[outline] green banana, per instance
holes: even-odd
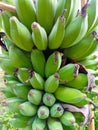
[[[24,100],[16,97],[12,98],[9,98],[6,102],[8,106],[10,112],[16,113],[20,113],[19,110],[18,106],[22,103],[24,102]]]
[[[55,49],[59,48],[63,40],[65,32],[65,22],[66,24],[64,16],[59,16],[56,22],[51,31],[49,35],[49,48],[51,49]]]
[[[88,79],[86,74],[80,73],[79,73],[77,77],[71,81],[65,84],[69,87],[76,88],[77,89],[81,89],[79,90],[83,89],[83,90],[87,87],[88,83]],[[81,83],[81,81],[82,81],[82,82]]]
[[[66,20],[66,23],[67,25],[71,23],[69,22],[72,22],[76,16],[78,12],[79,10],[80,12],[81,6],[81,1],[79,0],[66,0],[64,7],[66,10],[67,8],[67,10],[64,16],[65,16]]]
[[[34,106],[36,105],[29,103],[31,102],[26,101],[28,102],[25,102],[19,105],[19,109],[20,113],[24,116],[34,116],[36,114],[37,110],[37,106]]]
[[[39,105],[41,103],[42,95],[42,91],[37,90],[35,89],[31,89],[28,94],[28,99],[32,104]]]
[[[44,79],[37,73],[33,71],[34,72],[31,72],[30,82],[33,88],[40,90],[43,90],[44,88]]]
[[[74,125],[76,121],[75,117],[71,112],[67,111],[65,111],[63,115],[60,117],[60,121],[61,121],[63,125],[68,126],[74,126]]]
[[[45,30],[42,26],[38,25],[40,24],[36,22],[33,22],[31,26],[32,32],[32,37],[34,44],[37,48],[37,49],[42,50],[46,50],[47,49],[47,45],[48,41],[47,38],[47,34]]]
[[[28,27],[29,30],[31,30],[31,26],[32,22],[36,20],[36,11],[34,6],[34,2],[31,0],[26,1],[28,0],[15,0],[15,3],[16,11],[20,20],[24,25]]]
[[[30,85],[30,79],[29,81],[30,76],[30,72],[31,70],[27,68],[19,68],[17,72],[16,73],[17,76],[20,81],[25,84]]]
[[[37,113],[38,117],[38,118],[43,119],[45,119],[49,117],[49,108],[43,105],[44,106],[40,106]]]
[[[2,91],[6,98],[11,98],[16,96],[14,95],[16,94],[12,93],[7,87],[3,90]]]
[[[6,73],[10,74],[14,74],[14,72],[15,68],[11,62],[11,59],[7,56],[0,55],[0,66]]]
[[[36,10],[37,20],[40,25],[45,28],[45,29],[48,34],[52,28],[53,24],[55,9],[55,5],[54,0],[46,0],[48,1],[44,0],[37,0],[36,3]]]
[[[79,43],[74,46],[71,47],[67,49],[65,49],[64,54],[64,56],[70,58],[74,60],[79,60],[77,61],[81,60],[86,57],[93,53],[97,48],[97,41],[98,43],[96,36],[97,35],[96,32],[93,32],[92,34],[88,36],[83,38]]]
[[[8,48],[14,44],[10,39],[9,41],[8,35],[7,37],[3,37],[3,40],[5,45],[8,50],[10,49]]]
[[[55,97],[59,100],[66,103],[70,103],[74,105],[75,104],[79,102],[87,97],[86,94],[83,93],[79,90],[74,88],[70,88],[65,86],[59,86],[59,87],[54,94],[55,94]]]
[[[37,49],[32,49],[31,55],[31,59],[32,65],[35,71],[41,75],[43,78],[44,76],[45,62],[45,57],[43,52]],[[40,63],[41,60],[41,65]]]
[[[60,103],[55,103],[50,109],[50,113],[51,117],[58,118],[62,116],[64,112],[64,109]]]
[[[30,87],[25,84],[21,83],[16,83],[18,84],[15,84],[12,86],[14,94],[18,97],[26,100],[28,99],[28,92],[30,91]]]
[[[63,84],[67,83],[67,82],[71,81],[77,77],[79,72],[79,65],[78,64],[74,64],[70,63],[66,65],[59,69],[58,74],[59,72],[60,79],[60,83]]]
[[[56,101],[56,99],[53,94],[49,93],[45,93],[43,96],[43,103],[47,106],[51,107]]]
[[[26,127],[24,128],[20,128],[17,130],[32,130],[32,125]]]
[[[92,29],[93,29],[98,17],[97,10],[98,12],[97,6],[98,8],[98,0],[91,0],[87,2],[89,3],[87,4],[89,4],[87,9],[88,17],[88,30],[87,34],[91,33]]]
[[[14,116],[10,121],[11,125],[15,127],[16,128],[26,128],[24,127],[28,126],[28,122],[33,118],[31,117],[29,117],[18,114],[14,115]]]
[[[44,130],[46,125],[46,120],[38,118],[37,116],[32,124],[32,129],[34,130],[38,130],[36,129],[40,130]]]
[[[30,51],[31,51],[33,46],[34,46],[31,35],[29,31],[26,26],[25,26],[14,16],[13,15],[10,19],[10,31],[11,37],[16,46],[17,46],[22,49],[29,52]]]
[[[62,60],[62,56],[60,52],[56,51],[55,52],[51,54],[48,58],[46,62],[45,69],[45,76],[48,77],[58,71],[61,65]]]
[[[48,77],[44,84],[44,88],[46,92],[53,93],[54,93],[59,86],[59,77],[58,73],[56,73]]]
[[[48,126],[49,130],[55,130],[53,129],[58,130],[63,130],[63,127],[60,121],[54,118],[49,117],[48,120],[47,124],[48,122]]]
[[[67,0],[58,0],[56,4],[55,14],[54,18],[55,20],[55,22],[58,18],[62,13],[63,12],[66,1]]]
[[[9,23],[10,16],[9,16],[7,11],[3,11],[1,14],[2,22],[2,27],[4,30],[8,38],[11,39],[10,30],[10,21]]]
[[[18,81],[18,78],[16,76],[8,74],[5,74],[4,76],[4,80],[5,82],[8,81],[14,80]]]
[[[11,64],[17,68],[26,68],[24,67],[28,68],[32,68],[31,62],[29,58],[28,60],[28,57],[26,57],[23,51],[15,46],[10,46],[9,51],[9,57],[11,61]]]
[[[75,19],[66,27],[65,31],[65,35],[63,41],[61,45],[61,48],[67,48],[72,46],[78,43],[85,35],[87,31],[88,27],[88,15],[84,11],[84,9],[80,15],[79,13],[77,17],[75,17]]]

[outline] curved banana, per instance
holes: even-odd
[[[13,84],[13,86],[12,86],[14,94],[18,97],[26,100],[28,99],[28,92],[30,91],[30,87],[24,84],[20,83],[15,83],[17,84]]]
[[[64,112],[64,109],[60,103],[55,103],[50,109],[50,113],[51,117],[58,118],[62,116]]]
[[[63,40],[65,32],[65,22],[66,24],[64,16],[59,16],[56,22],[51,31],[49,35],[49,48],[51,49],[55,49],[59,48]]]
[[[40,90],[43,90],[44,88],[44,79],[37,73],[33,71],[32,73],[31,71],[31,76],[29,80],[33,88]]]
[[[47,106],[41,105],[43,106],[40,106],[37,113],[39,118],[41,119],[45,119],[49,117],[49,108]]]
[[[55,130],[53,129],[57,130],[60,129],[58,130],[63,130],[63,128],[62,123],[58,120],[54,118],[49,117],[47,122],[49,130]]]
[[[26,57],[25,53],[20,49],[15,46],[10,46],[9,51],[9,57],[11,61],[11,64],[17,68],[32,68],[31,62],[29,58],[28,60],[28,57]]]
[[[71,64],[68,64],[60,68],[58,72],[60,77],[60,84],[64,84],[74,79],[78,76],[79,70],[79,65],[78,64],[74,64],[70,63]]]
[[[47,34],[45,30],[42,26],[38,25],[40,24],[36,22],[33,22],[31,26],[32,32],[32,37],[34,44],[37,48],[37,49],[42,50],[46,50],[47,49],[47,45],[48,41],[47,38]]]
[[[45,72],[45,57],[43,52],[37,49],[32,49],[31,56],[31,60],[33,68],[33,69],[43,77],[44,77],[44,72],[45,74],[44,70]],[[41,60],[41,65],[40,63]]]
[[[55,5],[54,0],[37,0],[36,3],[36,10],[37,20],[40,25],[45,28],[46,31],[49,35],[50,30],[52,29],[54,17],[55,9]]]
[[[87,97],[86,94],[83,93],[79,90],[74,88],[70,88],[65,86],[59,86],[59,87],[54,94],[55,94],[55,97],[60,101],[67,103],[75,104],[79,102]]]
[[[17,46],[22,49],[26,51],[31,51],[33,46],[34,46],[32,39],[31,34],[25,25],[24,25],[14,16],[13,15],[10,19],[10,34],[12,39],[16,46]]]
[[[78,16],[74,18],[74,20],[66,27],[65,31],[65,35],[63,41],[61,45],[61,48],[67,48],[72,46],[76,44],[84,37],[87,32],[88,26],[88,16],[84,10],[80,13],[82,14],[78,14]]]
[[[15,3],[16,11],[20,20],[24,25],[28,27],[29,30],[31,30],[31,26],[32,22],[36,20],[36,12],[34,4],[35,3],[31,0],[26,1],[28,0],[15,0]]]
[[[36,106],[31,103],[27,101],[19,105],[19,109],[20,113],[24,116],[34,116],[36,114],[37,110],[37,106]],[[29,110],[29,111],[28,112],[28,110]]]
[[[83,90],[87,87],[88,83],[88,79],[86,74],[80,73],[79,73],[77,77],[71,81],[65,84],[69,87],[75,88],[80,90],[83,89]],[[82,81],[82,82],[81,83],[81,81]]]
[[[56,51],[55,52],[51,54],[48,58],[46,62],[45,69],[45,76],[48,77],[58,71],[61,65],[62,60],[62,56],[60,52]]]
[[[58,73],[55,73],[55,74],[48,77],[44,84],[44,88],[46,92],[50,93],[54,93],[59,86],[59,77]]]
[[[56,99],[53,94],[49,93],[45,93],[43,96],[43,102],[45,105],[50,107],[51,106],[56,102]]]
[[[83,38],[79,43],[69,48],[65,49],[64,54],[64,56],[72,59],[77,61],[81,60],[86,57],[93,53],[97,48],[97,45],[98,41],[96,37],[96,32],[93,32],[92,34],[88,36]]]
[[[74,126],[74,125],[76,122],[75,116],[70,112],[69,111],[65,111],[63,115],[60,117],[60,121],[61,121],[63,125],[68,126]]]
[[[32,129],[35,130],[37,129],[44,130],[46,126],[46,120],[41,119],[37,117],[36,117],[32,124]]]
[[[41,101],[42,97],[42,91],[37,90],[35,89],[31,89],[28,94],[28,98],[29,102],[30,102],[35,105],[39,105]]]

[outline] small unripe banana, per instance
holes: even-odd
[[[39,118],[41,119],[45,119],[49,117],[49,108],[45,106],[40,106],[37,113]]]
[[[78,76],[79,69],[79,65],[78,64],[74,64],[70,63],[71,64],[68,64],[59,69],[59,73],[58,71],[60,78],[60,83],[63,84],[64,84],[74,79]]]
[[[55,103],[56,99],[53,94],[47,93],[46,92],[43,96],[43,103],[47,106],[51,106]]]
[[[30,82],[33,88],[40,90],[43,90],[44,88],[44,79],[37,73],[33,71],[34,72],[31,72]]]
[[[48,41],[47,38],[47,34],[44,28],[40,26],[37,22],[33,22],[31,27],[32,29],[32,37],[34,44],[37,48],[37,49],[42,50],[46,50],[47,49],[47,45]]]
[[[61,65],[62,59],[61,53],[57,51],[55,51],[55,52],[51,54],[48,58],[46,62],[45,69],[45,76],[48,77],[58,71]]]
[[[56,74],[49,76],[47,80],[45,81],[44,86],[45,91],[49,93],[54,93],[58,87],[59,85],[59,77],[58,73],[54,73]]]
[[[31,35],[28,29],[26,28],[28,27],[26,27],[14,16],[10,18],[10,31],[11,37],[13,41],[16,45],[17,46],[22,49],[26,51],[31,51],[33,46],[33,43]]]
[[[62,43],[64,37],[65,31],[65,22],[66,24],[64,16],[59,16],[56,22],[51,31],[49,35],[49,48],[51,49],[55,49],[59,48]]]
[[[32,129],[35,130],[44,130],[46,126],[46,120],[38,118],[37,116],[32,124]]]
[[[53,129],[58,130],[63,130],[63,128],[62,123],[58,120],[54,118],[50,118],[52,117],[48,118],[48,123],[47,121],[49,130],[55,130]]]
[[[43,77],[44,77],[45,65],[45,57],[43,52],[37,49],[32,49],[31,56],[31,60],[34,70],[38,73]],[[41,60],[41,65],[40,63]]]
[[[39,105],[41,102],[42,96],[42,92],[40,91],[35,89],[31,89],[28,94],[28,99],[32,104]]]
[[[27,116],[34,116],[36,114],[37,110],[37,106],[34,105],[29,102],[25,102],[19,105],[19,110],[22,115]]]
[[[59,100],[63,102],[68,103],[75,104],[79,102],[87,97],[87,95],[83,93],[79,90],[74,88],[70,88],[65,86],[59,86],[55,93],[55,97]]]
[[[20,20],[24,25],[28,27],[29,30],[31,30],[31,26],[32,22],[36,20],[36,16],[35,12],[37,11],[35,11],[34,2],[31,0],[26,1],[28,0],[15,0],[15,3],[16,11]]]
[[[62,116],[64,111],[64,109],[60,103],[55,103],[50,109],[50,113],[51,117],[57,118]]]

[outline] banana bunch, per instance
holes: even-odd
[[[83,127],[89,123],[90,106],[91,102],[94,106],[96,106],[91,98],[94,97],[91,92],[96,93],[95,91],[97,83],[97,80],[95,80],[98,60],[96,59],[97,57],[91,54],[97,49],[98,35],[97,36],[98,16],[97,11],[98,5],[98,0],[90,0],[81,8],[81,0],[16,0],[12,1],[8,0],[3,0],[0,4],[3,2],[7,3],[6,5],[8,9],[3,8],[0,14],[2,21],[1,27],[4,32],[0,32],[0,45],[2,49],[2,54],[0,54],[0,67],[5,71],[4,81],[6,86],[3,91],[7,99],[6,102],[8,105],[9,111],[13,113],[14,115],[10,121],[11,125],[15,127],[20,130],[79,130],[81,122]],[[65,106],[71,106],[67,108]],[[82,113],[82,116],[79,115]]]

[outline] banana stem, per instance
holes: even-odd
[[[6,10],[12,12],[14,12],[15,14],[16,10],[15,6],[1,2],[0,3],[0,9],[2,10]]]

